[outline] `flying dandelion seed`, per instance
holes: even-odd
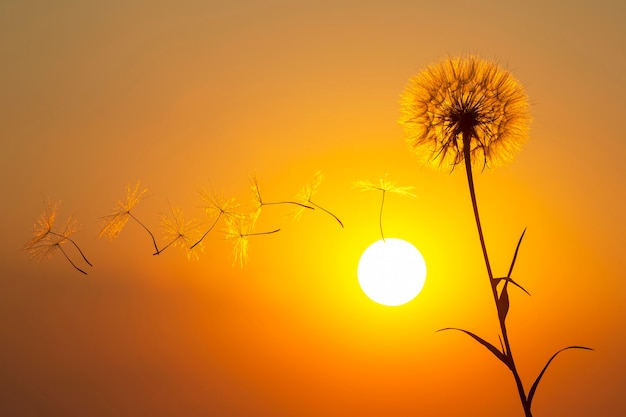
[[[410,192],[415,188],[411,186],[397,186],[394,182],[387,180],[387,173],[385,176],[380,178],[378,183],[373,183],[366,180],[360,180],[354,183],[353,188],[359,189],[362,191],[369,191],[373,190],[382,192],[382,197],[379,215],[379,226],[382,240],[385,240],[383,232],[382,220],[382,216],[386,193],[393,193],[401,195],[405,195],[414,197],[416,196]]]
[[[98,236],[113,239],[117,237],[128,221],[130,217],[141,226],[150,236],[156,251],[158,254],[159,250],[155,238],[151,231],[139,220],[130,211],[143,199],[145,194],[149,190],[146,188],[139,192],[139,180],[133,189],[130,185],[126,185],[126,191],[125,198],[117,202],[117,207],[113,210],[111,214],[102,218],[103,223],[103,227]]]
[[[511,73],[490,62],[474,56],[446,59],[428,67],[411,79],[401,97],[401,115],[400,122],[404,127],[410,147],[422,157],[423,161],[433,166],[451,169],[468,158],[472,164],[480,164],[484,167],[501,165],[511,160],[527,139],[530,119],[528,99],[522,86]]]
[[[197,241],[200,233],[198,229],[199,225],[198,221],[194,220],[185,220],[181,209],[170,206],[170,213],[161,213],[160,218],[163,229],[163,233],[165,240],[169,242],[159,251],[153,254],[158,255],[169,247],[178,247],[186,251],[188,259],[198,259],[198,250],[202,250],[202,244],[192,244]]]
[[[49,199],[44,200],[44,208],[42,213],[37,220],[34,226],[34,237],[25,244],[25,248],[33,247],[48,236],[51,232],[56,219],[59,203],[54,203]]]
[[[235,211],[239,206],[235,199],[226,199],[219,196],[212,190],[208,192],[201,189],[200,194],[202,199],[206,201],[209,205],[204,207],[205,211],[210,215],[217,213],[215,220],[202,236],[200,237],[198,241],[193,244],[190,249],[192,249],[197,245],[201,243],[204,239],[214,228],[222,217],[228,218],[230,216],[235,215]]]
[[[334,214],[328,210],[312,201],[312,197],[317,191],[324,178],[323,174],[319,170],[314,176],[313,182],[302,188],[295,198],[297,202],[301,203],[303,206],[298,207],[294,214],[294,219],[298,221],[306,209],[308,205],[312,206],[321,210],[333,217],[341,226],[343,228],[344,226],[340,219]]]
[[[24,245],[23,249],[32,259],[39,260],[44,260],[49,259],[58,249],[71,265],[80,272],[86,275],[88,273],[76,265],[69,256],[62,246],[67,242],[71,243],[88,265],[92,266],[76,242],[70,236],[78,231],[78,224],[73,215],[69,217],[60,232],[53,231],[53,227],[56,219],[59,203],[53,203],[49,199],[44,201],[44,209],[37,221],[34,227],[33,237]]]
[[[252,236],[256,236],[272,234],[281,230],[277,229],[271,231],[261,232],[252,232],[257,217],[254,212],[253,214],[244,215],[244,214],[233,215],[226,218],[226,226],[225,231],[226,235],[226,239],[233,241],[233,264],[239,263],[242,268],[247,263],[248,259],[248,250],[249,238]]]
[[[262,199],[260,186],[258,180],[255,176],[250,176],[250,189],[253,195],[254,216],[258,217],[263,206],[274,205],[296,205],[304,209],[314,209],[311,206],[294,201],[275,201],[267,202]]]

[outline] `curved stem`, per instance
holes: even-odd
[[[385,198],[385,194],[386,190],[384,189],[382,189],[382,198],[380,211],[379,216],[379,226],[382,240],[385,242],[384,233],[383,235],[382,218],[383,209]]]
[[[154,253],[152,254],[155,255],[160,255],[160,253],[161,253],[173,244],[179,239],[183,236],[181,235],[180,235],[166,245],[161,249]]]
[[[308,205],[293,201],[277,201],[273,202],[261,202],[261,206],[268,205],[282,205],[286,204],[297,205],[304,208],[310,209],[314,209],[313,207],[309,206]]]
[[[57,243],[57,245],[60,250],[65,257],[72,266],[80,272],[86,275],[88,273],[78,267],[74,263],[63,249],[60,243]]]
[[[278,232],[282,229],[277,229],[270,231],[260,232],[248,233],[241,235],[243,237],[256,236],[273,234]]]
[[[86,257],[80,248],[76,243],[75,241],[68,237],[64,235],[49,231],[48,233],[62,238],[71,242],[78,251],[84,260],[89,266],[93,266]]]
[[[498,295],[496,285],[494,285],[493,275],[490,264],[481,224],[474,185],[472,172],[470,148],[471,134],[467,132],[463,132],[463,147],[464,159],[469,188],[475,219],[480,241],[484,259],[496,308],[498,310]],[[500,318],[500,314],[498,314],[504,347],[504,353],[508,358],[509,362],[508,365],[514,377],[519,396],[525,413],[525,417],[532,417],[530,405],[514,361],[509,341],[504,317]]]
[[[128,210],[128,215],[132,218],[147,231],[151,238],[156,251],[156,254],[160,253],[159,249],[156,242],[155,238],[151,231],[140,221],[129,211]]]
[[[202,236],[199,240],[190,247],[190,249],[192,249],[197,245],[202,242],[207,235],[211,232],[216,225],[223,213],[221,210],[214,222],[210,227]]]
[[[464,144],[465,163],[469,189],[476,223],[484,259],[488,275],[490,282],[493,278],[493,275],[490,264],[487,251],[481,224],[477,203],[473,181],[473,177],[470,157],[469,148],[469,143],[466,147]],[[496,288],[492,286],[494,296],[497,301],[497,295]]]
[[[308,200],[309,203],[315,207],[318,208],[323,211],[332,216],[340,225],[343,229],[344,226],[342,222],[338,217],[328,210],[318,205],[310,200]]]

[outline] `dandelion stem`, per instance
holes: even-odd
[[[482,250],[496,308],[498,310],[498,295],[496,285],[494,285],[494,281],[480,220],[472,172],[470,148],[471,144],[471,132],[463,131],[463,151],[468,183],[474,214]],[[502,337],[504,344],[504,353],[508,359],[508,366],[514,377],[522,405],[525,413],[525,417],[533,417],[530,408],[530,403],[527,397],[520,377],[515,364],[509,341],[504,317],[498,314]]]
[[[157,254],[161,253],[160,252],[158,247],[154,236],[152,232],[139,220],[129,211],[127,211],[128,215],[147,231],[151,238]]]
[[[289,204],[301,206],[301,207],[309,209],[314,209],[313,207],[309,206],[308,205],[293,201],[279,201],[277,202],[263,202],[259,203],[263,206],[266,205],[276,205]]]
[[[78,267],[74,263],[63,249],[59,241],[59,243],[56,244],[57,246],[68,261],[75,269],[84,274],[87,275],[87,272],[86,272]]]
[[[220,212],[215,220],[208,230],[203,234],[201,238],[190,247],[190,249],[192,249],[197,245],[201,243],[204,239],[213,229],[216,225],[223,213],[221,210]]]
[[[281,230],[280,228],[272,231],[248,233],[241,235],[243,237],[255,236],[262,235],[267,235],[279,232]]]
[[[385,239],[383,234],[382,219],[383,208],[385,199],[385,194],[386,190],[385,189],[381,189],[382,193],[381,208],[380,207],[379,218],[379,226],[381,234],[381,239],[382,237],[383,242],[385,242]]]
[[[161,253],[173,244],[179,239],[183,236],[181,235],[180,235],[175,238],[175,239],[171,241],[161,249],[154,253],[153,252],[153,257],[154,255],[158,255]]]
[[[323,211],[330,215],[340,224],[343,229],[344,227],[344,226],[340,219],[338,217],[328,210],[318,205],[310,200],[308,202],[316,208],[318,208]]]
[[[84,260],[89,266],[93,266],[86,257],[80,248],[76,243],[75,241],[68,237],[51,231],[48,231],[49,234],[57,236],[67,240],[73,244],[74,246],[78,251]]]
[[[468,139],[466,142],[464,138],[464,145],[465,163],[468,182],[471,199],[476,223],[484,259],[490,281],[493,279],[493,275],[490,264],[481,224],[474,187],[472,170],[469,150],[470,144]],[[497,294],[495,288],[493,289],[494,295],[497,299]]]
[[[267,235],[279,232],[281,230],[280,228],[272,231],[260,232],[250,233],[246,235],[248,236],[265,235]]]

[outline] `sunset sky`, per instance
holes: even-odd
[[[476,173],[475,180],[486,240],[496,275],[505,275],[520,234],[527,227],[513,275],[533,296],[512,289],[508,326],[513,352],[527,390],[553,352],[570,345],[590,346],[595,352],[567,350],[552,363],[539,386],[533,405],[534,416],[607,417],[626,415],[626,272],[626,136],[623,124],[626,111],[626,6],[618,1],[308,1],[168,1],[3,0],[0,6],[0,191],[3,199],[0,214],[0,414],[10,416],[423,416],[524,416],[510,372],[485,349],[462,333],[436,331],[447,326],[469,329],[498,346],[498,322],[482,258],[463,169],[443,173],[421,165],[407,145],[400,124],[400,96],[410,77],[442,58],[475,53],[511,71],[526,89],[533,113],[529,141],[506,167]],[[250,207],[249,177],[256,176],[266,201],[291,200],[320,170],[325,176],[313,201],[337,214],[345,228],[320,210],[308,211],[295,222],[291,206],[263,206],[255,231],[282,229],[275,234],[250,237],[248,262],[242,267],[233,262],[233,243],[225,239],[223,221],[208,235],[198,260],[191,260],[177,247],[156,256],[149,235],[132,220],[113,241],[97,235],[128,184],[148,187],[147,197],[132,210],[164,246],[159,217],[175,206],[207,228],[215,218],[205,214],[199,190],[211,190]],[[429,271],[421,295],[401,307],[374,304],[359,288],[355,269],[362,251],[379,238],[380,195],[353,188],[357,180],[376,181],[384,175],[401,186],[413,186],[416,197],[390,194],[385,200],[384,235],[408,240],[423,253]],[[94,267],[80,263],[88,275],[77,272],[59,252],[39,263],[22,251],[47,200],[60,201],[58,223],[72,215],[82,226],[73,237]]]

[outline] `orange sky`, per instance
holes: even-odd
[[[496,274],[505,274],[521,230],[528,228],[513,275],[533,296],[514,291],[507,324],[518,366],[527,388],[553,352],[570,344],[594,347],[596,352],[570,351],[557,358],[542,381],[533,405],[535,416],[613,416],[626,414],[624,340],[626,223],[624,219],[626,160],[622,122],[626,97],[624,7],[614,1],[544,2],[291,1],[235,2],[165,1],[5,1],[0,8],[0,113],[2,209],[0,267],[0,414],[15,416],[207,416],[478,416],[523,415],[511,375],[484,349],[462,334],[434,332],[448,326],[471,329],[497,345],[498,327],[478,244],[464,172],[442,173],[419,166],[398,125],[400,94],[410,77],[426,65],[448,55],[475,53],[503,64],[526,86],[534,114],[529,143],[509,166],[475,175],[486,240]],[[320,170],[326,175],[315,200],[341,217],[345,229],[317,210],[294,222],[287,207],[264,207],[258,228],[282,228],[277,234],[250,239],[250,261],[242,268],[232,266],[232,247],[219,229],[209,235],[199,261],[190,261],[175,247],[154,258],[148,235],[131,222],[114,241],[97,238],[101,217],[110,212],[128,184],[141,180],[150,195],[132,211],[160,237],[159,214],[172,205],[207,223],[198,190],[210,186],[247,204],[249,174],[257,175],[267,200],[290,199]],[[386,307],[370,302],[357,286],[356,267],[361,252],[378,237],[378,195],[352,189],[355,180],[376,180],[385,173],[400,185],[414,186],[418,198],[390,195],[385,204],[385,235],[409,240],[424,254],[428,267],[426,286],[416,299],[402,307]],[[22,250],[46,197],[61,201],[60,220],[74,214],[82,225],[75,237],[94,265],[83,277],[57,253],[49,262],[33,262]]]

